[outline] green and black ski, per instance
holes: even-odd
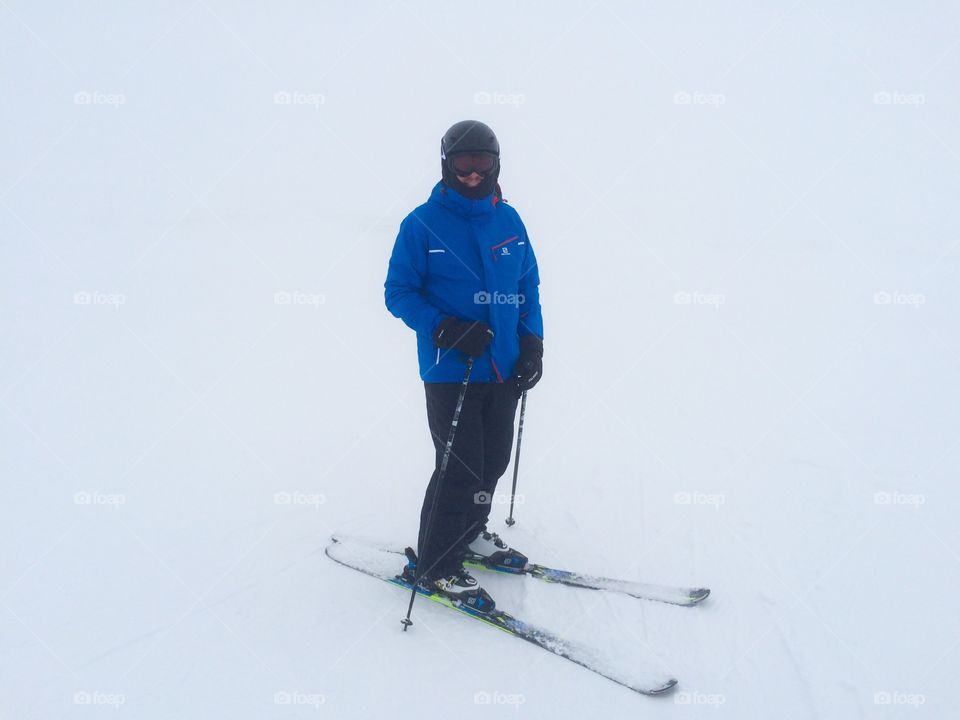
[[[437,593],[433,593],[424,588],[417,588],[418,595],[538,646],[556,655],[567,659],[633,691],[648,695],[658,695],[669,691],[677,684],[677,680],[664,673],[648,672],[618,668],[607,663],[597,651],[564,639],[553,633],[525,622],[504,611],[496,609],[488,613],[481,613]],[[402,555],[357,541],[334,537],[332,542],[325,550],[327,556],[340,564],[410,591],[412,586],[397,574],[402,564]]]

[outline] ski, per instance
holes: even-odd
[[[682,606],[696,606],[710,595],[709,588],[695,588],[661,585],[602,577],[576,572],[557,569],[534,563],[529,563],[521,569],[487,565],[478,558],[468,557],[464,564],[467,568],[516,575],[527,575],[550,583],[561,584],[581,588],[616,592],[640,599],[662,602]],[[402,548],[385,545],[375,545],[379,550],[403,556]],[[334,535],[334,541],[342,540],[360,543],[364,541]]]
[[[557,569],[530,562],[521,570],[504,567],[487,565],[479,559],[468,558],[465,563],[466,567],[509,574],[525,575],[549,582],[588,589],[603,590],[617,592],[641,599],[657,601],[682,606],[690,606],[698,604],[708,597],[710,593],[709,588],[691,588],[668,586],[594,576],[576,572]]]
[[[658,695],[668,692],[677,684],[677,680],[659,671],[642,672],[626,670],[606,665],[595,650],[569,641],[548,630],[535,626],[499,609],[486,613],[480,613],[439,594],[417,587],[418,595],[533,644],[583,667],[633,691],[646,695]],[[380,579],[409,592],[412,588],[410,584],[397,575],[397,571],[402,565],[402,559],[394,551],[334,536],[332,543],[325,550],[326,555],[339,564]]]

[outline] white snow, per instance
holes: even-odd
[[[958,469],[960,255],[958,251],[960,7],[955,4],[527,2],[230,3],[222,0],[97,4],[0,2],[0,472],[4,499],[0,511],[0,718],[152,718],[421,717],[443,711],[459,718],[945,718],[955,716],[960,663]],[[505,528],[506,505],[495,507],[492,527],[538,562],[596,574],[713,588],[703,607],[682,608],[515,578],[483,576],[500,606],[558,631],[624,645],[681,679],[672,697],[644,698],[543,651],[423,602],[410,632],[400,632],[406,596],[323,556],[333,530],[412,543],[432,458],[412,333],[382,307],[382,282],[398,224],[439,179],[438,140],[446,126],[469,116],[489,122],[502,140],[504,194],[523,216],[540,259],[546,333],[545,378],[528,399],[516,527]]]

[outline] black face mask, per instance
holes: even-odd
[[[463,184],[449,166],[448,160],[441,159],[442,171],[442,179],[445,185],[451,188],[466,198],[473,200],[478,200],[488,196],[493,193],[496,187],[500,170],[500,162],[498,157],[493,170],[484,177],[482,182],[475,188],[471,188]]]

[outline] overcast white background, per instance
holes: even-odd
[[[956,202],[960,188],[960,7],[953,3],[374,2],[233,2],[47,3],[0,1],[0,527],[0,718],[510,717],[945,718],[957,704],[955,678],[960,668],[958,470],[960,251]],[[382,285],[398,224],[439,179],[438,139],[451,123],[468,117],[488,122],[501,138],[503,195],[521,212],[539,257],[546,334],[545,375],[528,402],[516,527],[507,531],[499,504],[492,525],[533,559],[550,565],[664,583],[710,585],[714,594],[701,608],[678,608],[510,578],[483,578],[501,607],[602,647],[613,661],[634,652],[667,667],[681,682],[673,697],[644,698],[533,647],[422,602],[412,632],[399,632],[407,598],[393,588],[330,562],[321,551],[334,529],[412,544],[432,457],[412,332],[383,308]]]

